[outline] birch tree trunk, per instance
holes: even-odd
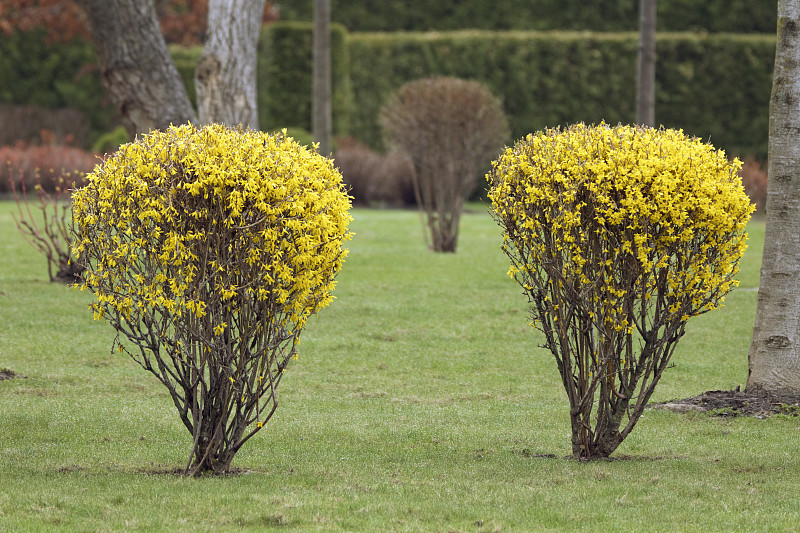
[[[312,111],[312,131],[315,141],[319,143],[319,152],[326,156],[331,153],[332,119],[331,94],[332,90],[330,22],[330,0],[314,0],[313,54]]]
[[[265,0],[209,0],[208,23],[206,43],[195,73],[195,82],[199,119],[201,124],[220,123],[233,127],[240,125],[253,129],[258,129],[256,78],[256,51]]]
[[[637,68],[637,123],[647,126],[655,127],[655,88],[656,44],[655,40],[656,30],[656,0],[640,0],[640,33]]]
[[[800,141],[800,31],[800,0],[779,0],[776,56],[770,105],[768,185],[766,208],[766,231],[755,325],[749,353],[748,391],[761,389],[777,393],[800,394]]]
[[[195,119],[195,114],[159,27],[153,0],[77,0],[78,5],[85,11],[92,39],[99,58],[103,84],[113,104],[120,113],[123,123],[131,138],[155,128],[161,129],[173,124],[180,124]]]

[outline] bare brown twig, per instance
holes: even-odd
[[[84,267],[71,260],[72,250],[69,228],[71,221],[71,206],[70,189],[66,185],[66,180],[63,175],[57,178],[54,192],[49,192],[41,184],[41,175],[37,171],[35,189],[37,197],[32,208],[25,180],[20,179],[20,191],[18,192],[14,180],[8,180],[16,203],[17,211],[15,218],[16,225],[25,240],[47,259],[48,274],[50,281],[59,281],[65,283],[73,283],[79,280]]]

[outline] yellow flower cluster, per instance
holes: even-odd
[[[162,315],[204,317],[210,309],[225,309],[218,317],[210,317],[208,328],[221,336],[238,314],[281,307],[280,323],[290,331],[301,327],[308,316],[328,304],[346,251],[341,246],[351,237],[348,231],[350,200],[332,161],[296,143],[285,135],[230,129],[218,124],[200,128],[187,124],[141,136],[109,157],[88,176],[88,185],[75,193],[73,213],[77,236],[75,253],[89,264],[83,285],[97,294],[96,317],[112,309],[123,316],[144,316],[143,309],[157,307]]]
[[[558,308],[558,291],[586,300],[585,308],[619,331],[633,332],[632,300],[646,301],[658,292],[669,312],[682,320],[716,307],[737,282],[733,279],[746,246],[745,226],[753,209],[736,174],[741,162],[728,160],[723,152],[675,130],[623,125],[618,126],[577,124],[565,129],[550,129],[529,135],[499,156],[488,176],[494,215],[505,231],[503,248],[512,260],[511,274],[530,292],[540,283],[538,296],[552,299],[544,306],[552,312]]]

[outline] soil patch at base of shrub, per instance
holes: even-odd
[[[22,376],[7,368],[0,368],[0,381],[5,380],[17,378],[21,379],[25,379],[25,376]]]
[[[692,411],[707,412],[719,416],[751,416],[763,418],[778,414],[800,417],[800,396],[790,395],[779,395],[763,391],[742,391],[737,388],[736,390],[721,391],[723,390],[708,391],[695,397],[653,404],[651,408],[660,409],[665,409],[677,412],[688,412]]]

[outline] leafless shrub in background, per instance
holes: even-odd
[[[72,241],[69,230],[71,222],[71,212],[72,208],[71,191],[79,183],[83,183],[86,176],[82,173],[73,174],[65,172],[58,174],[51,170],[47,179],[43,180],[38,170],[34,173],[36,200],[29,198],[26,178],[20,178],[18,191],[14,180],[8,181],[16,203],[17,211],[15,218],[16,226],[26,241],[46,258],[50,281],[59,281],[65,283],[73,283],[79,281],[84,268],[72,260]],[[44,180],[51,185],[50,190],[40,185]]]
[[[483,84],[473,81],[444,77],[417,80],[406,84],[388,100],[381,111],[380,122],[389,145],[407,153],[411,158],[415,171],[415,189],[418,205],[425,211],[431,239],[429,245],[434,251],[455,252],[457,242],[459,221],[464,202],[475,189],[481,170],[487,168],[509,137],[508,125],[500,103]]]

